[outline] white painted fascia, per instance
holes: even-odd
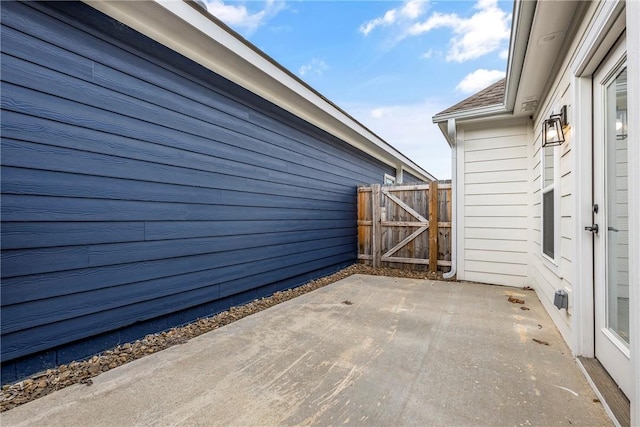
[[[498,114],[505,114],[510,113],[503,104],[495,104],[495,105],[449,113],[435,115],[432,119],[434,123],[446,122],[451,119],[457,120],[457,121],[474,118],[479,118],[491,116],[493,119]]]
[[[85,0],[86,4],[115,19],[152,39],[286,110],[390,166],[395,167],[401,162],[407,172],[426,181],[436,178],[283,67],[200,7],[196,2],[169,0],[137,1]]]
[[[537,1],[533,1],[515,0],[514,3],[512,23],[506,77],[505,94],[503,108],[509,112],[513,112],[519,85],[523,70],[531,29],[532,28]]]

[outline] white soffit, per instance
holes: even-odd
[[[557,66],[564,60],[561,56],[562,49],[569,42],[567,38],[571,29],[571,23],[579,3],[575,1],[539,1],[536,8],[524,63],[513,110],[513,115],[534,115],[545,91],[550,85],[555,77],[553,73],[557,70]]]
[[[86,1],[89,6],[100,11],[177,52],[320,128],[393,167],[403,165],[406,171],[420,178],[427,180],[434,177],[339,108],[257,49],[231,32],[198,6],[184,1],[166,0],[144,1],[102,1]]]

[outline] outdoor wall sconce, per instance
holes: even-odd
[[[560,114],[552,114],[549,119],[544,120],[542,134],[542,147],[553,146],[562,144],[565,140],[563,128],[568,125],[566,115],[567,108],[566,105],[561,108]]]
[[[627,138],[628,127],[627,116],[627,109],[623,110],[618,110],[616,114],[617,115],[616,120],[616,140],[623,140]]]

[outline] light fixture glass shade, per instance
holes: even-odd
[[[551,117],[543,122],[542,139],[542,147],[558,145],[562,144],[565,140],[564,133],[562,127],[562,119],[561,115],[552,115]]]
[[[628,128],[627,109],[621,109],[616,111],[616,137],[619,141],[627,138]]]

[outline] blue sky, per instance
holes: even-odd
[[[503,77],[505,73],[513,2],[509,1],[486,0],[470,1],[445,1],[411,0],[406,1],[328,0],[317,1],[265,0],[238,1],[226,0],[205,0],[208,10],[292,72],[438,178],[451,178],[450,150],[444,138],[431,120],[432,116]]]

